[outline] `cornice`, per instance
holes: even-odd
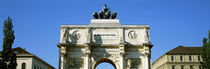
[[[88,44],[89,46],[94,47],[108,48],[118,48],[120,44],[102,44],[104,45],[100,44]],[[61,46],[69,47],[73,48],[71,47],[76,48],[84,48],[87,46],[84,44],[72,44],[64,43],[60,43],[57,45],[60,49]],[[128,48],[140,48],[146,46],[151,46],[151,44],[139,44],[133,45],[129,44],[125,44],[125,47]]]

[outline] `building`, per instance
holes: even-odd
[[[22,47],[16,47],[18,48],[13,48],[12,50],[15,54],[16,52],[17,59],[16,57],[17,63],[17,69],[56,69],[54,67],[49,64],[38,57],[37,56],[30,53],[24,49],[20,48]]]
[[[152,46],[149,39],[149,25],[121,25],[119,19],[113,18],[102,18],[103,16],[107,17],[111,16],[106,12],[110,10],[105,6],[102,13],[101,11],[99,14],[100,18],[99,20],[97,13],[94,13],[95,17],[95,19],[91,19],[89,25],[61,25],[60,43],[58,44],[59,52],[59,69],[95,69],[98,64],[105,62],[107,62],[111,64],[116,68],[114,69],[151,69],[151,61],[150,54]],[[105,12],[107,14],[102,14]],[[112,17],[116,17],[114,16],[112,15]]]
[[[201,47],[189,47],[179,46],[169,51],[163,55],[154,62],[153,61],[152,68],[153,69],[201,69],[201,65],[200,62],[202,62],[201,51]]]

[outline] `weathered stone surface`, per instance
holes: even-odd
[[[84,59],[84,62],[79,62],[83,64],[84,65],[80,65],[79,69],[93,69],[99,64],[102,62],[108,62],[113,65],[116,69],[149,69],[151,65],[150,64],[150,57],[147,55],[150,55],[150,50],[152,46],[151,46],[149,38],[149,26],[147,25],[121,25],[119,21],[119,19],[91,19],[91,21],[89,25],[61,25],[61,31],[60,44],[59,42],[58,46],[60,49],[60,54],[65,54],[64,56],[60,55],[60,69],[67,69],[72,68],[71,63],[69,61],[77,59]],[[138,62],[138,64],[131,66],[131,65],[135,63]]]

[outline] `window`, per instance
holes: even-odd
[[[180,57],[180,61],[183,61],[183,57],[181,55]]]
[[[189,61],[192,61],[192,58],[190,54],[189,59]]]
[[[171,61],[174,61],[174,56],[172,55],[171,57]]]
[[[184,69],[184,65],[181,65],[181,69]]]
[[[193,69],[193,65],[190,65],[190,69]]]
[[[34,69],[36,69],[36,65],[34,65]]]
[[[26,64],[24,63],[22,63],[22,69],[26,69]]]
[[[175,69],[175,65],[172,65],[172,69]]]
[[[198,61],[200,61],[200,56],[198,56]]]

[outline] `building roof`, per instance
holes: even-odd
[[[24,49],[20,47],[16,47],[18,48],[13,48],[12,51],[17,54],[29,54],[34,55],[30,53]]]
[[[32,54],[24,49],[20,47],[16,47],[18,48],[14,48],[11,50],[15,53],[16,53],[17,58],[20,57],[28,57],[33,58],[48,66],[52,69],[56,69],[55,68],[46,62],[44,61],[40,58],[35,55]],[[0,55],[1,57],[1,53]]]
[[[201,48],[203,47],[189,47],[181,46],[181,45],[167,52],[160,57],[151,64],[153,65],[155,63],[161,58],[165,55],[193,55],[193,54],[197,55],[201,55],[201,51],[202,49]]]
[[[201,54],[201,47],[189,47],[179,46],[171,50],[166,53],[166,54],[170,55],[168,54],[175,54],[173,55],[178,54]]]

